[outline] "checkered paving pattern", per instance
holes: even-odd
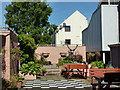
[[[25,82],[25,86],[22,88],[86,88],[91,87],[87,85],[83,82],[79,80],[35,80],[33,81],[27,81]]]

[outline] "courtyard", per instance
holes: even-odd
[[[48,2],[45,0],[36,2],[32,1],[26,0],[22,2],[17,2],[13,0],[9,2],[2,2],[2,14],[3,20],[0,21],[3,25],[0,25],[0,69],[1,81],[2,83],[0,87],[1,90],[32,90],[69,90],[104,90],[120,90],[120,19],[120,0],[115,1],[109,0],[102,0],[95,2],[66,2]]]

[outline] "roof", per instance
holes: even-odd
[[[120,43],[117,44],[107,45],[112,48],[116,47],[120,47]]]
[[[0,32],[5,33],[12,32],[17,36],[19,35],[13,30],[9,27],[0,27]]]
[[[83,17],[87,19],[84,15],[77,10],[73,13],[61,23],[61,24],[67,20],[75,15],[80,15],[78,16]]]

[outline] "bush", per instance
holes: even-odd
[[[63,65],[65,63],[72,63],[72,61],[70,60],[60,60],[57,65],[58,67]]]
[[[72,59],[68,56],[63,59],[64,60],[70,60]]]
[[[7,79],[2,78],[2,90],[10,90],[8,89],[6,88],[17,88],[17,83],[19,80],[23,80],[25,79],[21,76],[17,75],[13,75],[10,80],[11,81],[5,80]]]
[[[99,68],[104,68],[104,64],[103,61],[95,61],[89,64],[91,64],[92,65]]]
[[[15,75],[14,74],[11,78],[11,80],[9,82],[9,87],[7,88],[17,88],[17,80]]]
[[[22,66],[20,68],[20,72],[25,75],[29,74],[27,73],[34,75],[35,75],[42,72],[41,67],[41,65],[37,63],[31,61],[31,62],[26,63],[28,64],[22,64]]]
[[[17,81],[23,81],[24,79],[24,77],[17,75],[15,76]]]
[[[47,61],[40,59],[42,60],[36,60],[36,63],[38,63],[42,65],[51,65],[51,61]]]
[[[2,79],[2,90],[7,90],[7,88],[8,88],[10,84],[9,81],[3,78]]]
[[[44,74],[45,73],[47,72],[46,68],[42,67],[41,70]]]

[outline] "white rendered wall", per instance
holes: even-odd
[[[88,23],[87,18],[80,13],[79,11],[75,11],[72,15],[68,17],[65,21],[60,24],[61,25],[63,25],[63,23],[66,23],[66,26],[70,26],[71,30],[70,32],[65,32],[65,28],[64,27],[60,30],[58,31],[60,32],[56,33],[56,45],[66,44],[65,43],[65,39],[71,39],[71,44],[77,44],[82,45],[82,32],[86,27],[87,29]]]
[[[102,17],[102,51],[110,51],[110,47],[109,49],[108,45],[118,43],[119,42],[118,35],[118,14],[117,5],[102,5],[101,7],[102,9],[102,13],[101,11]]]

